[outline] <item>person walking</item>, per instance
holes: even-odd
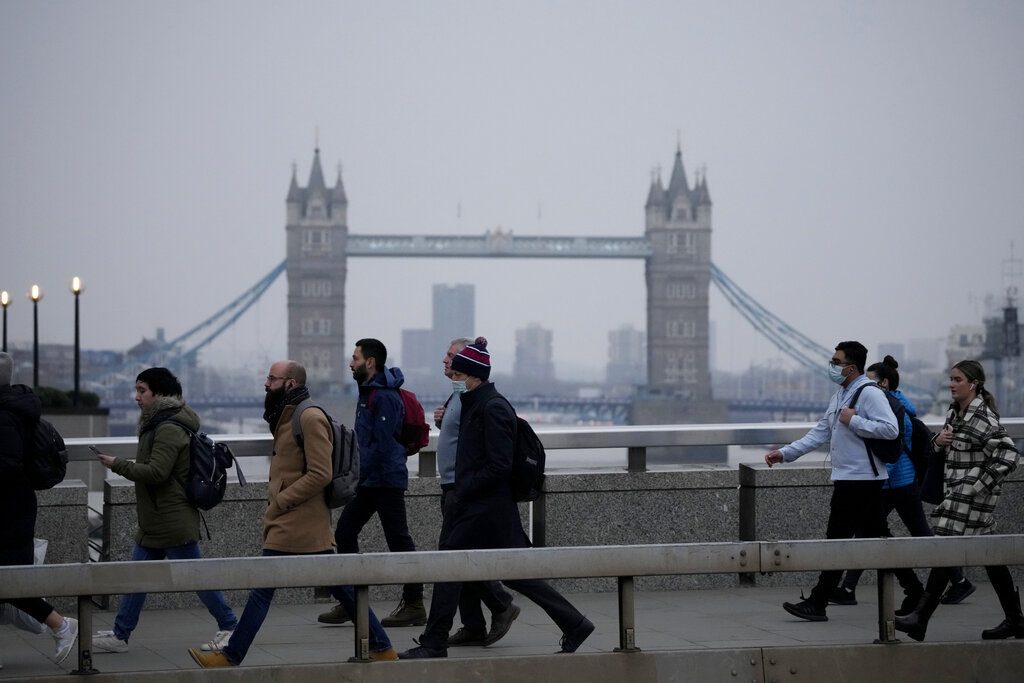
[[[166,367],[151,367],[138,374],[135,385],[135,400],[140,409],[136,457],[134,461],[97,452],[96,457],[103,466],[134,482],[138,525],[131,557],[133,561],[169,559],[200,559],[202,555],[199,545],[200,533],[200,513],[187,498],[184,487],[190,465],[190,431],[199,432],[200,419],[182,398],[183,391],[180,382]],[[91,641],[95,653],[122,653],[128,651],[128,642],[137,625],[147,597],[144,592],[122,595],[112,630],[98,631]],[[207,649],[217,649],[227,642],[237,623],[237,618],[226,601],[222,591],[197,591],[197,596],[217,623],[218,630],[206,645]]]
[[[30,455],[28,443],[42,412],[41,401],[31,388],[22,384],[12,384],[14,369],[13,357],[8,352],[0,352],[0,520],[0,566],[30,565],[34,563],[34,534],[38,503],[35,492],[25,473],[25,461]],[[78,623],[76,619],[63,616],[41,597],[12,599],[0,601],[26,613],[37,622],[46,626],[55,642],[53,661],[60,664],[68,657],[78,639]]]
[[[881,498],[881,488],[888,475],[883,462],[874,457],[866,447],[865,438],[894,439],[899,435],[898,423],[885,395],[863,375],[868,349],[856,341],[843,341],[838,344],[828,364],[829,378],[841,387],[832,397],[825,413],[812,430],[799,440],[765,454],[765,462],[770,467],[783,462],[790,462],[828,443],[833,487],[826,533],[826,539],[884,536],[885,527]],[[842,570],[821,571],[809,598],[793,603],[785,602],[782,607],[793,616],[810,621],[828,621],[826,612],[829,596],[836,590],[842,575]],[[855,408],[849,405],[858,390],[862,390]]]
[[[274,438],[268,489],[268,501],[263,520],[263,557],[334,554],[330,515],[324,491],[331,480],[332,464],[332,431],[326,415],[322,410],[310,409],[302,411],[301,422],[304,444],[300,448],[294,436],[291,419],[296,406],[310,396],[306,383],[306,369],[296,361],[280,360],[271,365],[265,381],[265,419]],[[213,651],[190,647],[189,655],[203,668],[217,668],[241,665],[269,612],[275,588],[261,588],[251,590],[237,628],[223,647]],[[371,608],[369,615],[369,656],[372,661],[394,660],[397,656],[385,631]],[[348,610],[355,611],[354,591],[350,586],[337,586],[330,589],[333,596]]]
[[[949,374],[949,385],[952,401],[947,412],[943,429],[935,438],[936,450],[945,456],[945,498],[931,511],[936,536],[968,536],[994,533],[996,525],[994,514],[1001,492],[1001,484],[1017,465],[1019,453],[1000,422],[995,399],[985,386],[986,377],[982,364],[974,360],[963,360],[954,365]],[[990,582],[997,595],[1005,617],[998,626],[982,631],[982,639],[991,640],[1024,637],[1024,622],[1019,595],[1007,566],[985,566]],[[930,620],[938,606],[950,576],[950,568],[936,567],[930,571],[923,595],[916,609],[908,615],[896,618],[895,628],[917,641],[924,641]]]
[[[462,410],[457,451],[453,499],[444,520],[439,545],[440,550],[511,548],[524,548],[530,546],[511,488],[511,470],[517,421],[513,408],[488,379],[491,368],[486,338],[480,337],[456,354],[451,363],[451,380],[466,384],[466,391],[459,394]],[[562,632],[559,653],[574,653],[594,630],[594,624],[544,580],[507,580],[504,584],[541,606]],[[435,583],[426,628],[418,640],[419,646],[399,654],[399,659],[447,658],[448,638],[459,603],[462,584],[455,582]]]

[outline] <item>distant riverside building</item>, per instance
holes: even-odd
[[[348,350],[345,346],[345,314],[346,242],[348,234],[347,215],[348,203],[339,167],[334,188],[326,187],[318,147],[315,151],[307,187],[298,186],[294,167],[286,201],[287,213],[286,223],[288,299],[288,356],[301,362],[306,367],[308,380],[316,394],[339,394],[347,378]]]
[[[471,337],[475,335],[475,286],[471,284],[434,284],[432,290],[432,327],[428,329],[402,329],[401,365],[404,373],[424,373],[433,375],[439,372],[440,361],[451,340],[461,337]]]
[[[432,326],[435,336],[435,342],[438,346],[447,348],[448,342],[459,337],[475,337],[475,287],[471,284],[434,284],[432,302]]]
[[[531,323],[525,328],[515,330],[515,350],[514,373],[517,379],[533,381],[551,380],[555,378],[552,348],[553,332],[537,323]]]
[[[909,340],[907,347],[908,362],[919,364],[921,369],[932,369],[943,368],[946,362],[944,353],[945,345],[945,340],[938,338],[917,338]]]
[[[401,367],[404,373],[408,374],[420,372],[427,373],[432,366],[438,366],[441,353],[435,347],[435,337],[433,329],[402,329],[401,334]]]
[[[647,374],[647,336],[645,331],[637,330],[631,325],[626,324],[608,332],[608,362],[606,368],[606,380],[608,384],[634,386],[646,384]]]
[[[887,355],[892,356],[902,367],[906,361],[904,344],[896,342],[879,343],[876,354],[869,354],[869,363],[880,361]]]

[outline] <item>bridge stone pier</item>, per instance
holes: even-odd
[[[706,177],[702,175],[691,187],[684,168],[681,149],[677,148],[668,187],[663,186],[660,175],[652,179],[645,209],[645,231],[642,237],[524,236],[498,229],[481,235],[350,235],[346,217],[348,204],[340,169],[333,189],[326,186],[317,148],[306,188],[298,185],[294,170],[287,198],[287,250],[289,355],[306,365],[310,381],[319,395],[342,395],[348,354],[344,329],[346,258],[353,257],[408,257],[644,259],[646,266],[648,361],[648,391],[634,403],[631,419],[634,424],[664,424],[726,421],[726,407],[712,398],[709,364],[709,287],[711,279],[711,222],[712,204]],[[703,457],[725,454],[710,447]]]

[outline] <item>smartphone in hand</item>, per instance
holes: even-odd
[[[98,455],[102,452],[99,449],[96,445],[89,445],[88,447],[94,454]]]

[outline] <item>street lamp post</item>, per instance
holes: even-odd
[[[84,288],[79,277],[76,276],[72,278],[70,287],[74,297],[74,383],[73,406],[77,407],[79,403],[80,383],[80,335],[79,312],[79,298]]]
[[[38,388],[39,384],[39,354],[38,331],[38,303],[43,297],[43,290],[37,285],[32,285],[28,295],[33,302],[33,388]]]
[[[3,312],[2,350],[2,351],[7,352],[7,309],[11,302],[10,294],[5,290],[0,293],[0,306],[2,306]]]

